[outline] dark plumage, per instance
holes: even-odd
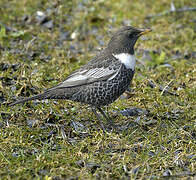
[[[38,100],[47,99],[66,99],[75,101],[91,105],[92,107],[97,108],[103,113],[100,107],[111,103],[117,99],[121,94],[127,90],[133,77],[134,73],[135,60],[134,57],[134,46],[137,40],[141,35],[150,31],[150,29],[137,29],[130,26],[125,26],[116,32],[112,37],[107,47],[103,50],[96,56],[90,61],[79,69],[70,74],[64,81],[56,86],[49,89],[42,93],[32,97],[17,101],[11,104],[11,106],[31,100],[40,99]]]

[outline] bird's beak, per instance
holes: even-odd
[[[140,29],[141,32],[138,34],[140,36],[152,31],[151,29]]]

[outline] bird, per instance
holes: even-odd
[[[12,106],[20,103],[24,103],[31,100],[56,99],[71,100],[77,102],[87,104],[91,106],[94,113],[97,117],[100,123],[103,130],[105,129],[102,123],[100,115],[97,112],[97,110],[111,123],[110,119],[105,113],[102,109],[102,107],[110,104],[116,100],[120,96],[128,89],[133,78],[135,71],[135,64],[136,62],[134,50],[134,46],[139,37],[151,31],[151,28],[142,29],[136,28],[132,26],[123,26],[118,30],[114,33],[110,40],[105,49],[102,50],[93,58],[86,64],[82,66],[78,69],[73,72],[62,82],[55,86],[44,91],[44,92],[37,95],[13,102],[9,105]]]

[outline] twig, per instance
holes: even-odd
[[[173,9],[165,11],[164,12],[153,15],[148,15],[146,18],[150,19],[151,18],[159,17],[167,15],[173,13],[177,12],[177,13],[181,12],[190,11],[196,11],[196,7],[185,7],[181,8],[173,10]]]
[[[168,90],[167,89],[172,82],[174,80],[171,80],[164,88],[160,88],[163,89],[161,93],[162,96],[164,92]]]
[[[159,92],[160,91],[161,91],[161,95],[164,93],[169,93],[167,94],[178,96],[178,94],[168,91],[167,89],[169,85],[169,83],[170,85],[172,81],[170,81],[164,88],[160,85],[158,85]],[[152,82],[152,81],[148,79],[148,85],[152,88],[158,87],[157,86],[157,85]]]

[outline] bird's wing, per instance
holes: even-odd
[[[77,72],[68,77],[66,80],[57,86],[58,88],[71,87],[79,86],[89,84],[98,81],[106,80],[114,78],[115,76],[118,72],[118,69],[117,71],[112,69],[102,67],[100,68],[87,69],[80,72]]]
[[[106,60],[102,62],[98,61],[99,62],[99,66],[95,63],[91,61],[87,64],[88,66],[85,65],[78,70],[74,72],[69,76],[61,83],[55,87],[48,89],[49,91],[55,89],[59,88],[63,88],[74,87],[83,85],[90,84],[94,82],[107,80],[110,79],[110,80],[114,78],[119,71],[121,67],[121,64],[119,63],[115,63],[115,66],[110,64],[108,63],[111,62],[111,59],[109,60],[108,58],[108,62],[107,64],[107,60]],[[115,57],[110,57],[110,58],[114,58]]]

